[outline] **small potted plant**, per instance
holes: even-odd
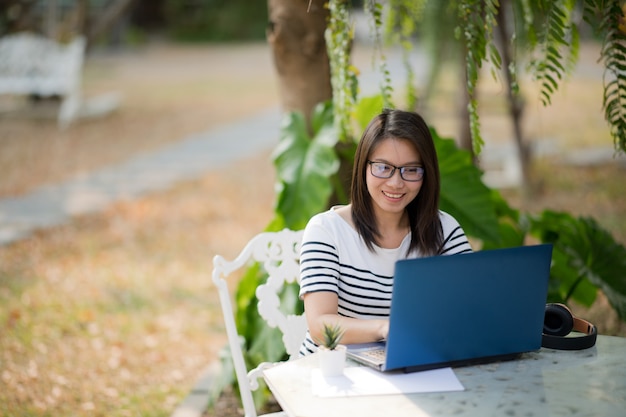
[[[344,331],[339,324],[329,325],[331,324],[324,323],[322,332],[323,336],[322,340],[316,341],[319,346],[318,350],[319,354],[319,364],[321,372],[325,376],[337,376],[342,375],[346,359],[346,347],[340,344],[341,338],[343,337]]]

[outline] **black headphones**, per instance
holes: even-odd
[[[544,325],[542,339],[542,347],[563,350],[580,350],[589,348],[595,345],[597,336],[597,328],[591,323],[585,320],[573,316],[569,308],[562,304],[547,304],[545,308]],[[573,331],[583,333],[583,336],[571,337],[564,337]]]

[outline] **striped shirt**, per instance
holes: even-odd
[[[338,296],[338,314],[346,317],[366,319],[388,318],[390,309],[393,276],[396,260],[407,258],[407,252],[410,243],[411,235],[407,235],[398,248],[390,249],[375,246],[375,252],[370,251],[354,228],[332,209],[315,216],[310,220],[305,230],[301,247],[300,262],[300,298],[308,293],[324,291],[335,292]],[[447,213],[439,211],[443,230],[444,242],[443,255],[471,252],[471,247],[463,230],[457,221]],[[315,351],[317,347],[307,330],[305,339],[300,349],[300,355],[306,355]],[[418,251],[412,251],[408,258],[421,257]]]

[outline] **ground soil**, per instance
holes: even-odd
[[[62,416],[70,408],[72,415],[93,414],[92,408],[106,414],[106,394],[99,400],[98,391],[114,395],[114,390],[141,390],[140,386],[161,384],[183,388],[181,393],[167,395],[161,410],[171,411],[202,374],[207,365],[217,360],[220,351],[226,344],[217,299],[210,283],[211,258],[217,253],[231,260],[253,235],[263,230],[272,215],[274,173],[268,152],[236,162],[220,172],[208,170],[205,176],[132,201],[122,201],[101,214],[84,216],[69,225],[36,232],[32,238],[0,249],[0,278],[20,274],[21,264],[32,270],[25,275],[45,275],[53,269],[67,281],[65,264],[90,257],[84,237],[98,235],[100,258],[115,247],[127,255],[115,261],[101,259],[87,268],[95,270],[111,269],[110,264],[127,270],[120,275],[133,275],[128,269],[143,269],[141,258],[169,259],[163,270],[150,273],[173,291],[196,293],[187,303],[192,305],[199,299],[209,307],[193,312],[173,305],[162,318],[184,334],[186,339],[165,342],[169,346],[152,359],[149,369],[138,363],[124,365],[137,381],[119,381],[119,372],[94,371],[95,363],[107,363],[95,353],[83,361],[77,357],[72,371],[44,365],[28,349],[0,336],[0,345],[5,351],[1,388],[6,381],[7,407],[9,413],[29,407]],[[89,100],[113,93],[121,98],[119,109],[105,116],[78,120],[65,130],[57,128],[54,102],[39,103],[35,108],[21,97],[0,97],[0,198],[20,196],[40,186],[52,184],[125,161],[130,158],[249,117],[278,105],[275,77],[269,49],[265,44],[227,45],[179,45],[157,42],[134,49],[93,51],[86,59],[82,95]],[[213,414],[228,417],[242,415],[236,396],[228,391],[219,401]],[[92,297],[94,284],[77,277],[73,285],[72,299]],[[45,393],[56,385],[43,374],[62,375],[68,382],[58,398]],[[145,353],[133,350],[135,342],[119,340],[112,344],[124,347],[122,356],[141,358]],[[26,377],[27,363],[38,363],[40,378]],[[11,314],[18,323],[26,318],[22,307],[11,307]],[[76,253],[74,261],[55,259],[60,252]],[[88,380],[92,389],[75,388],[73,383]],[[84,313],[98,320],[98,312],[91,309]],[[55,343],[42,337],[40,344],[49,346]],[[49,364],[55,355],[50,347],[47,355]],[[58,253],[44,255],[35,248]],[[154,415],[150,410],[133,414]],[[74,348],[68,340],[65,351]],[[170,279],[168,269],[177,270]],[[83,356],[92,350],[83,348]]]
[[[245,118],[278,104],[277,84],[269,50],[266,44],[185,46],[157,43],[131,50],[94,52],[87,58],[83,83],[85,97],[92,97],[111,92],[120,92],[122,99],[119,109],[108,116],[79,121],[65,130],[59,130],[52,119],[34,117],[23,111],[4,112],[0,120],[0,198],[21,195],[41,185],[58,182],[90,171],[124,161],[131,156],[151,151],[194,134]],[[63,239],[72,240],[84,230],[106,236],[112,234],[133,250],[138,244],[132,239],[151,239],[150,230],[159,229],[168,231],[172,240],[158,250],[190,258],[211,267],[207,259],[217,253],[232,258],[250,237],[262,230],[272,215],[273,171],[268,152],[253,158],[238,162],[225,172],[208,172],[205,177],[141,199],[123,202],[99,215],[83,219],[68,227],[37,233],[29,243],[20,244],[4,251],[29,251],[33,244],[55,246]],[[538,193],[530,201],[511,189],[506,193],[517,206],[537,210],[542,208],[569,209],[578,214],[597,215],[616,235],[621,242],[626,242],[626,232],[622,227],[626,204],[619,184],[623,184],[625,170],[615,161],[592,167],[561,166],[548,159],[538,164],[535,176]],[[188,342],[176,345],[177,352],[173,356],[195,358],[187,368],[181,365],[177,380],[191,385],[205,364],[217,359],[219,349]],[[583,129],[575,127],[577,122],[594,126],[598,123],[571,116],[565,124],[554,127],[545,116],[530,128],[533,136],[558,134],[572,128],[579,134]],[[590,314],[592,318],[605,321],[605,329],[624,335],[624,326],[606,312],[606,301],[601,300]],[[235,398],[230,394],[223,397],[207,415],[230,417],[242,415]],[[500,118],[484,118],[490,137],[509,138],[508,126],[501,122]],[[213,326],[211,345],[224,346],[223,329],[215,318],[204,321]],[[611,139],[603,133],[600,144],[581,137],[576,146],[611,145]],[[448,121],[451,112],[442,112],[436,119],[452,135]],[[597,112],[601,119],[599,100],[583,113]],[[562,108],[556,108],[553,120],[561,119]],[[1,109],[16,106],[16,101],[4,102]],[[569,102],[575,88],[570,88],[570,96],[555,101]],[[160,360],[167,361],[169,357],[165,354]],[[120,243],[112,238],[111,245]],[[182,268],[174,260],[175,268]],[[555,137],[562,144],[563,138]]]

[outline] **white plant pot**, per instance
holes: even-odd
[[[319,365],[322,375],[330,377],[333,376],[339,376],[343,374],[346,360],[346,345],[338,345],[334,350],[330,350],[322,346],[320,346],[318,350],[319,358]]]

